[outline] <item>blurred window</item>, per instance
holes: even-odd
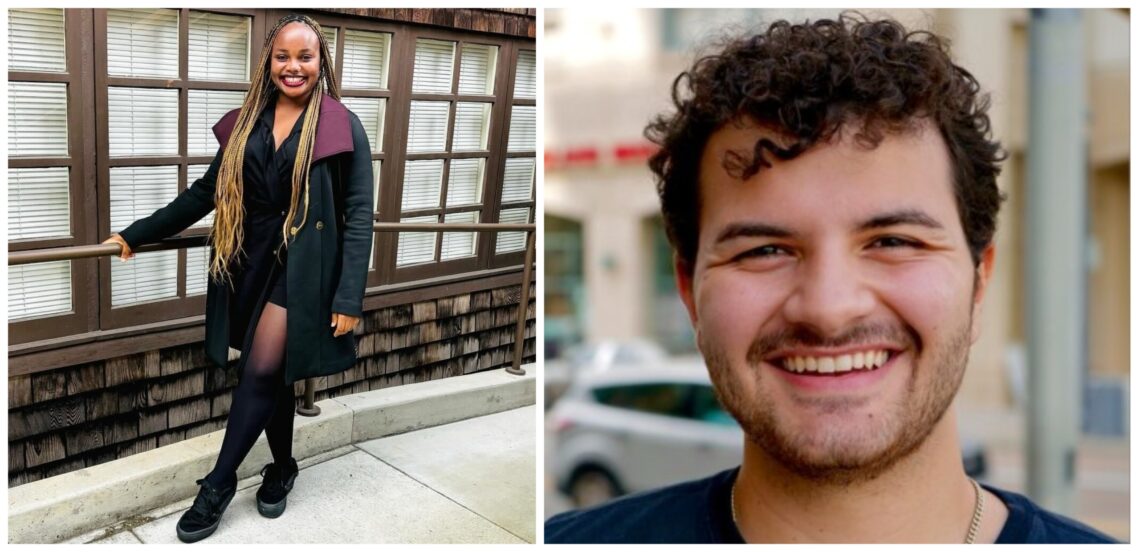
[[[689,409],[688,402],[691,386],[685,384],[671,383],[657,383],[603,387],[598,388],[593,391],[595,399],[599,402],[613,407],[655,414],[677,417],[689,417]]]
[[[737,425],[736,421],[722,406],[719,402],[712,387],[708,385],[697,385],[693,387],[693,417],[698,420],[718,425],[733,426]]]

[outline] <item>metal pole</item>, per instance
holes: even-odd
[[[527,245],[524,264],[518,316],[516,327],[514,347],[514,356],[511,367],[507,368],[507,372],[516,375],[525,375],[525,371],[521,367],[525,342],[525,331],[531,284],[532,268],[535,252],[535,232],[531,229],[527,234]]]
[[[1033,9],[1030,24],[1028,179],[1026,193],[1026,319],[1028,340],[1027,487],[1029,495],[1047,509],[1069,514],[1073,510],[1076,447],[1079,436],[1083,385],[1085,320],[1087,159],[1084,41],[1080,10]]]
[[[296,409],[297,413],[303,416],[313,417],[319,415],[321,411],[320,407],[315,406],[315,384],[313,378],[304,379],[304,400],[302,405]]]

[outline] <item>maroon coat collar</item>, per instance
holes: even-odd
[[[324,158],[354,149],[349,112],[345,106],[325,93],[322,98],[320,106],[320,114],[314,144],[313,159],[314,163]],[[235,126],[240,112],[240,108],[230,111],[213,126],[213,131],[221,147],[225,148]]]

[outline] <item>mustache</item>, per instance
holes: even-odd
[[[921,343],[918,334],[913,329],[884,324],[866,324],[853,327],[838,335],[830,336],[823,335],[814,328],[806,325],[794,325],[757,336],[750,345],[746,358],[749,364],[756,364],[776,350],[792,348],[837,348],[884,342],[897,345],[901,348],[916,348]]]

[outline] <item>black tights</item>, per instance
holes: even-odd
[[[248,355],[243,355],[244,368],[238,385],[234,390],[222,446],[214,468],[206,478],[214,486],[228,486],[236,483],[236,471],[264,428],[275,464],[284,465],[291,459],[293,420],[295,402],[293,386],[284,384],[283,363],[285,353],[287,310],[283,307],[267,302],[256,327],[252,344]]]

